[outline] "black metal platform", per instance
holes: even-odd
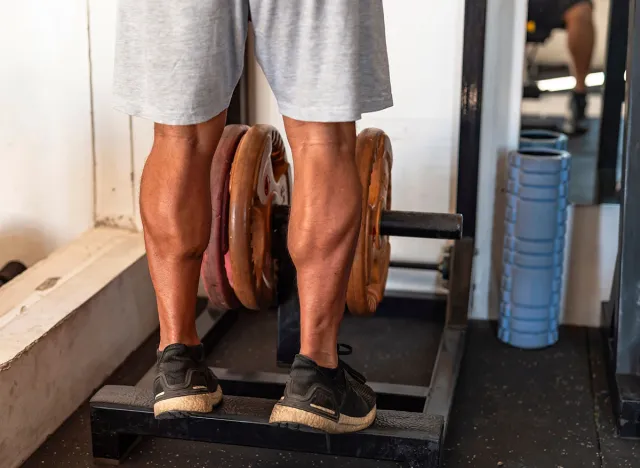
[[[443,417],[418,413],[380,410],[374,426],[365,431],[351,435],[331,436],[309,430],[292,431],[268,424],[270,413],[276,401],[250,397],[225,396],[224,403],[214,413],[200,416],[194,416],[183,422],[156,420],[153,414],[153,395],[149,390],[133,387],[108,386],[99,391],[91,401],[91,410],[94,457],[111,460],[121,460],[135,441],[135,435],[145,435],[296,451],[409,462],[409,466],[437,466],[443,430]]]
[[[210,414],[193,416],[183,420],[155,420],[153,413],[153,396],[149,390],[153,369],[134,387],[120,386],[105,386],[90,400],[93,455],[97,461],[117,463],[124,458],[140,436],[153,436],[238,445],[402,462],[411,467],[439,467],[442,459],[442,448],[464,346],[469,301],[471,265],[473,256],[473,240],[465,239],[455,243],[452,250],[450,288],[444,317],[435,317],[443,325],[429,386],[376,382],[370,384],[378,396],[378,418],[371,428],[356,434],[332,436],[311,430],[293,431],[270,425],[268,421],[271,410],[284,389],[287,374],[272,372],[238,373],[228,369],[214,369],[225,393],[223,405]],[[281,292],[289,297],[282,301],[277,320],[278,334],[276,355],[281,366],[290,361],[299,348],[297,293],[294,282],[293,291]],[[211,311],[198,316],[197,327],[207,353],[211,353],[222,338],[229,332],[239,315],[238,311],[216,313]],[[413,319],[417,318],[416,307],[383,310],[381,318],[372,317],[364,320],[383,320],[390,315],[400,316],[406,314]],[[437,299],[433,305],[419,300],[423,320],[434,321],[434,312],[443,311]],[[425,356],[424,366],[434,362]],[[280,270],[286,275],[289,268]]]

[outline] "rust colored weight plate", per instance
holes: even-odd
[[[290,167],[286,160],[286,152],[282,138],[276,129],[268,125],[256,125],[246,133],[236,153],[232,168],[230,187],[229,246],[234,292],[245,307],[255,310],[263,310],[274,304],[277,280],[277,267],[271,253],[271,211],[274,204],[289,205],[291,197],[291,182]]]
[[[356,150],[356,160],[363,191],[363,208],[361,224],[356,253],[349,280],[347,296],[347,306],[350,312],[357,315],[369,315],[374,313],[383,297],[388,274],[391,250],[388,236],[381,236],[379,229],[382,212],[391,208],[391,173],[393,158],[390,140],[382,130],[370,128],[362,131],[357,137]]]
[[[232,163],[239,143],[250,127],[242,125],[230,125],[225,128],[213,159],[210,176],[212,215],[211,233],[208,247],[204,254],[201,272],[202,279],[212,308],[219,310],[229,310],[239,307],[240,303],[231,284],[231,271],[229,263],[228,225],[229,213],[229,186]]]

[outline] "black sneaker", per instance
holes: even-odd
[[[374,422],[376,415],[376,396],[373,390],[367,385],[364,377],[341,360],[337,370],[328,370],[317,365],[313,360],[301,355],[296,355],[283,396],[275,406],[271,414],[270,423],[297,430],[300,425],[309,427],[333,434],[349,433],[366,429]]]
[[[186,417],[190,413],[204,413],[211,412],[213,408],[222,401],[222,392],[217,378],[204,362],[204,350],[202,345],[196,346],[188,346],[181,344],[173,344],[166,347],[162,352],[158,352],[158,357],[156,367],[156,376],[153,387],[155,397],[154,404],[154,414],[157,419],[166,419]]]
[[[586,114],[586,110],[587,102],[586,93],[582,93],[573,91],[571,96],[570,109],[571,114],[566,131],[572,135],[580,135],[585,133],[589,130]]]

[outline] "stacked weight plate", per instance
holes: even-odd
[[[508,166],[507,201],[503,250],[503,268],[499,322],[499,338],[504,342],[520,348],[539,348],[549,346],[558,340],[558,322],[561,304],[563,267],[568,201],[568,188],[570,165],[570,154],[556,147],[566,145],[566,137],[558,136],[547,143],[550,149],[523,141],[520,151],[510,154]]]

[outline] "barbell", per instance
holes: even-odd
[[[272,237],[275,219],[287,223],[292,192],[292,178],[282,137],[274,127],[267,125],[256,125],[250,128],[242,125],[229,125],[225,129],[213,159],[211,171],[211,202],[213,219],[210,240],[203,259],[201,276],[213,308],[232,309],[242,306],[255,310],[265,309],[275,305],[277,281],[277,261],[272,254]],[[390,139],[381,129],[368,128],[358,134],[356,146],[356,160],[363,191],[362,216],[356,252],[349,279],[347,298],[347,307],[351,313],[362,315],[373,314],[383,296],[389,268],[391,248],[388,236],[445,239],[458,239],[462,237],[462,216],[458,214],[440,213],[426,213],[391,210],[391,172],[393,157]]]

